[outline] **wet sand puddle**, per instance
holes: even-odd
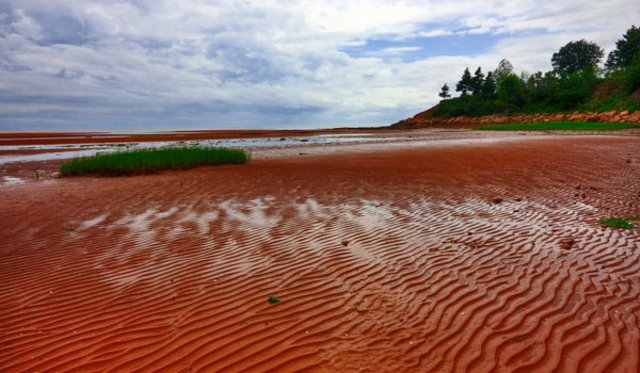
[[[227,147],[248,149],[261,148],[281,148],[307,145],[323,145],[347,143],[355,144],[377,141],[380,139],[369,134],[325,134],[305,137],[276,137],[233,139],[194,140],[186,141],[150,141],[134,143],[100,143],[78,144],[45,144],[26,146],[14,145],[4,146],[0,145],[0,164],[19,162],[30,162],[54,160],[64,160],[79,157],[91,156],[100,153],[139,149],[186,146],[202,146]],[[394,141],[395,137],[387,137],[385,141]]]

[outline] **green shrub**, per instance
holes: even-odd
[[[627,93],[631,94],[640,88],[640,52],[637,52],[632,61],[629,65],[625,67],[623,74],[623,80],[627,89]]]
[[[516,111],[524,106],[527,101],[527,95],[526,86],[518,76],[512,74],[503,78],[500,82],[496,93],[497,97],[496,104],[508,112]]]
[[[607,123],[585,122],[575,122],[566,121],[562,122],[538,122],[518,124],[510,124],[488,125],[472,128],[475,130],[491,130],[514,131],[531,131],[554,130],[615,130],[640,127],[639,125],[623,123]]]
[[[269,302],[274,304],[282,302],[281,301],[281,300],[275,296],[274,295],[270,295],[272,296],[269,296],[268,300]]]
[[[628,221],[640,220],[640,216],[634,216],[630,217],[615,217],[603,218],[598,221],[599,225],[610,227],[622,229],[632,229],[635,227]]]
[[[443,117],[466,116],[474,116],[491,114],[496,112],[497,108],[493,102],[481,96],[464,95],[459,97],[441,101],[437,108],[433,112],[432,116]]]
[[[593,68],[589,67],[582,70],[562,77],[559,86],[557,90],[557,94],[555,98],[563,109],[570,110],[583,103],[590,97],[593,90],[599,81]]]

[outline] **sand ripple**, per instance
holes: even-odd
[[[639,160],[637,139],[615,144],[592,140],[572,147],[573,157],[562,157],[568,147],[563,143],[547,145],[537,162],[526,160],[540,145],[476,149],[457,158],[452,151],[442,167],[432,162],[439,152],[398,154],[394,160],[371,154],[362,168],[363,154],[337,165],[327,158],[251,165],[265,172],[227,168],[199,170],[137,178],[127,187],[113,179],[102,180],[98,189],[96,180],[63,181],[38,191],[10,189],[1,196],[16,203],[2,210],[11,224],[1,226],[2,249],[0,279],[0,372],[68,371],[186,371],[457,372],[513,371],[640,372],[640,232],[599,227],[596,218],[610,214],[638,214],[638,164],[626,165],[627,154]],[[44,211],[30,211],[24,198],[41,201]],[[63,208],[57,201],[72,190],[78,195]],[[218,188],[212,181],[223,177],[231,186]],[[272,293],[283,301],[275,305],[266,301]],[[600,147],[597,156],[591,153],[594,144]],[[403,169],[411,161],[424,163]],[[502,175],[513,181],[501,184]]]

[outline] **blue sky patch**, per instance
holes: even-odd
[[[513,33],[509,34],[488,32],[480,33],[472,33],[470,29],[457,29],[451,34],[423,37],[422,36],[400,39],[389,37],[378,37],[367,40],[365,44],[341,49],[345,53],[354,58],[399,59],[404,62],[412,62],[430,57],[443,56],[476,56],[487,53],[494,47],[497,42],[506,37],[521,37],[539,35],[543,34],[544,30],[530,30],[526,32]]]

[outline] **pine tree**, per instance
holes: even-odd
[[[462,76],[460,81],[457,83],[456,87],[456,91],[460,92],[463,96],[467,95],[468,92],[472,90],[473,79],[471,75],[468,67],[467,67],[464,72]]]
[[[486,78],[482,87],[482,95],[488,98],[491,98],[495,96],[496,89],[496,85],[495,78],[492,72],[488,72]]]
[[[449,92],[450,89],[448,85],[446,83],[442,86],[440,94],[438,95],[444,100],[449,99],[451,96]]]
[[[474,74],[474,75],[471,81],[471,90],[473,95],[477,95],[481,93],[484,83],[484,79],[485,79],[484,75],[481,70],[481,67],[478,67]]]

